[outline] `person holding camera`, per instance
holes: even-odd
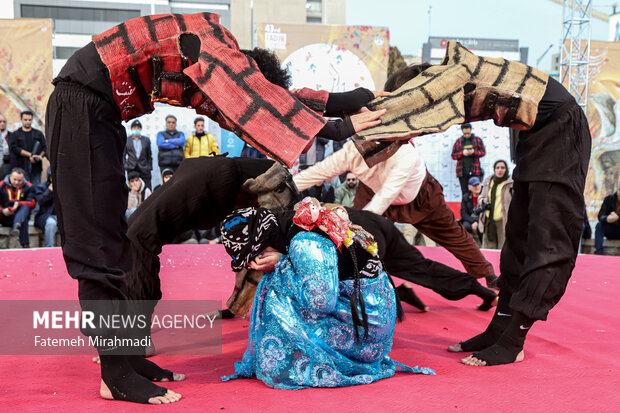
[[[483,189],[478,201],[479,208],[475,211],[481,214],[480,220],[483,227],[483,243],[482,247],[488,249],[502,249],[505,241],[505,231],[508,214],[508,210],[512,197],[512,192],[513,182],[510,176],[507,163],[503,160],[497,160],[493,166],[494,174],[486,178],[483,184]]]
[[[463,194],[460,211],[461,215],[461,223],[468,233],[470,233],[476,242],[482,242],[482,233],[479,222],[479,216],[480,212],[476,206],[478,203],[482,189],[481,180],[476,176],[475,176],[468,179],[468,191]]]

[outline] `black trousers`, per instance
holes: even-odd
[[[128,236],[130,240],[133,260],[133,268],[128,277],[126,288],[127,295],[133,299],[150,300],[159,300],[161,296],[159,273],[160,266],[159,255],[164,245],[172,243],[178,235],[190,230],[209,229],[217,225],[236,208],[257,205],[256,196],[251,196],[240,190],[242,185],[248,178],[254,178],[266,172],[275,162],[267,159],[231,158],[222,156],[193,158],[184,160],[171,179],[146,199],[130,218]]]
[[[425,258],[418,249],[408,243],[400,231],[395,227],[394,223],[386,218],[367,211],[347,208],[351,222],[360,225],[374,236],[378,244],[380,256],[383,260],[387,274],[391,275],[430,289],[448,300],[459,300],[475,291],[476,284],[480,285],[472,275],[457,270],[440,263]]]
[[[54,184],[54,198],[64,259],[69,273],[79,284],[78,294],[82,304],[90,300],[101,300],[99,311],[114,313],[119,312],[119,301],[124,300],[123,287],[127,271],[131,268],[131,260],[129,243],[125,235],[127,226],[124,215],[127,205],[127,190],[122,159],[126,136],[118,110],[111,104],[81,85],[61,81],[56,87],[49,99],[46,115],[46,135]],[[83,331],[87,334],[111,334],[110,330]]]
[[[583,222],[584,200],[583,194],[590,155],[591,135],[584,111],[572,100],[561,106],[545,121],[526,132],[520,132],[516,149],[516,167],[514,171],[513,198],[509,209],[506,230],[506,240],[501,254],[500,301],[508,299],[511,308],[534,320],[546,320],[548,313],[563,296],[576,261]]]
[[[500,268],[501,272],[500,285],[502,296],[510,297],[510,307],[532,319],[545,320],[550,309],[554,307],[563,295],[575,265],[583,221],[583,211],[584,201],[582,193],[578,192],[563,184],[542,182],[515,182],[513,186],[513,198],[509,209],[506,230],[506,241],[501,253]]]

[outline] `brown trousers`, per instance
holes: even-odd
[[[494,270],[491,264],[485,259],[477,245],[461,224],[457,222],[451,210],[446,204],[441,185],[433,176],[427,173],[426,178],[417,196],[411,203],[404,205],[392,205],[385,211],[384,216],[395,222],[412,224],[421,232],[446,249],[459,259],[468,273],[478,278],[494,274]],[[369,203],[375,193],[360,180],[356,193],[354,204],[355,208],[361,209]]]

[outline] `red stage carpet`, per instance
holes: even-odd
[[[340,412],[445,411],[538,412],[619,412],[620,358],[617,347],[620,342],[619,315],[620,257],[580,256],[565,297],[550,315],[548,321],[535,324],[526,343],[524,362],[508,366],[486,367],[468,367],[458,362],[463,355],[446,352],[446,347],[483,330],[492,314],[475,311],[479,299],[470,297],[458,302],[450,302],[423,288],[415,289],[432,310],[423,314],[405,304],[406,320],[397,326],[391,357],[406,364],[435,368],[437,376],[413,375],[398,373],[392,378],[368,385],[334,389],[313,389],[298,391],[272,390],[256,379],[221,382],[219,377],[233,372],[233,363],[241,358],[246,345],[248,322],[241,319],[225,320],[223,326],[223,354],[215,356],[157,356],[152,359],[166,368],[188,374],[185,382],[169,383],[169,387],[183,395],[183,400],[172,405],[150,406],[103,400],[98,397],[99,379],[98,366],[92,363],[89,356],[0,356],[0,380],[1,410],[9,412],[82,411],[270,411],[294,412],[311,411]],[[162,255],[162,287],[165,299],[227,299],[234,281],[222,246],[167,246]],[[76,299],[78,284],[67,276],[60,249],[0,251],[0,291],[2,299]],[[421,248],[427,257],[456,266],[456,260],[441,248]],[[497,266],[500,255],[496,252],[485,252],[486,256]]]

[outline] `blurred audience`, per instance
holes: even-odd
[[[142,135],[142,123],[138,120],[134,120],[131,125],[131,135],[128,137],[123,156],[125,170],[128,174],[135,171],[143,181],[148,189],[151,189],[151,173],[153,166],[151,144],[151,140],[147,137]]]
[[[157,136],[158,156],[158,164],[161,170],[169,168],[176,170],[184,158],[184,150],[186,139],[184,133],[177,130],[177,118],[171,114],[166,117],[166,130],[158,132]]]
[[[616,240],[620,239],[620,222],[619,218],[620,214],[620,201],[618,195],[620,191],[620,174],[618,174],[617,187],[617,191],[610,195],[606,196],[600,209],[598,215],[598,222],[595,228],[595,254],[599,255],[603,255],[603,250],[604,238],[611,240]]]
[[[42,164],[42,160],[45,156],[47,152],[47,148],[46,141],[42,132],[38,129],[32,128],[33,114],[31,111],[23,111],[20,115],[22,126],[13,132],[9,143],[10,143],[12,156],[11,161],[11,168],[21,168],[25,174],[25,179],[33,185],[37,185],[41,182]]]
[[[126,218],[129,218],[142,203],[146,199],[150,196],[151,192],[146,186],[144,182],[140,177],[138,173],[134,171],[128,174],[128,185],[130,190],[128,196],[128,203],[126,213]]]
[[[339,185],[335,192],[335,203],[348,207],[353,207],[356,191],[358,183],[357,177],[351,172],[347,172],[346,175],[345,182]]]
[[[476,242],[482,243],[482,233],[479,227],[479,214],[474,213],[475,206],[478,205],[478,199],[482,190],[481,180],[477,177],[471,177],[468,182],[468,192],[463,194],[460,212],[461,218],[461,222],[464,227],[472,236]]]
[[[460,183],[462,196],[467,192],[468,181],[471,177],[475,176],[482,179],[483,174],[480,165],[480,158],[485,156],[486,152],[484,144],[480,138],[471,133],[472,129],[471,124],[466,123],[461,125],[461,129],[463,134],[455,143],[452,152],[452,159],[457,160],[456,173]]]
[[[221,154],[216,139],[212,134],[205,132],[205,121],[203,117],[198,117],[194,120],[195,132],[187,138],[184,149],[184,158],[195,158],[201,156],[213,156]]]
[[[36,200],[39,206],[39,209],[35,216],[34,225],[43,231],[44,235],[44,247],[55,247],[55,238],[57,231],[57,217],[54,203],[52,178],[50,168],[47,169],[47,181],[40,184],[35,188],[35,194]]]
[[[505,239],[505,230],[508,213],[508,209],[512,198],[512,192],[513,182],[510,176],[507,163],[503,160],[497,160],[494,164],[494,174],[486,178],[483,184],[483,189],[478,201],[478,206],[484,206],[484,211],[481,216],[481,222],[483,226],[483,248],[492,249],[502,249]]]
[[[19,242],[23,248],[29,248],[30,246],[28,231],[28,223],[31,211],[36,206],[35,195],[35,191],[31,183],[25,179],[25,171],[20,168],[15,168],[5,178],[0,184],[0,203],[2,206],[2,217],[1,222],[2,226],[12,228],[10,235],[14,237],[19,236]]]
[[[6,117],[0,114],[0,180],[2,180],[9,174],[11,170],[10,155],[11,152],[9,142],[9,138],[11,137],[11,133],[8,129],[8,125]]]

